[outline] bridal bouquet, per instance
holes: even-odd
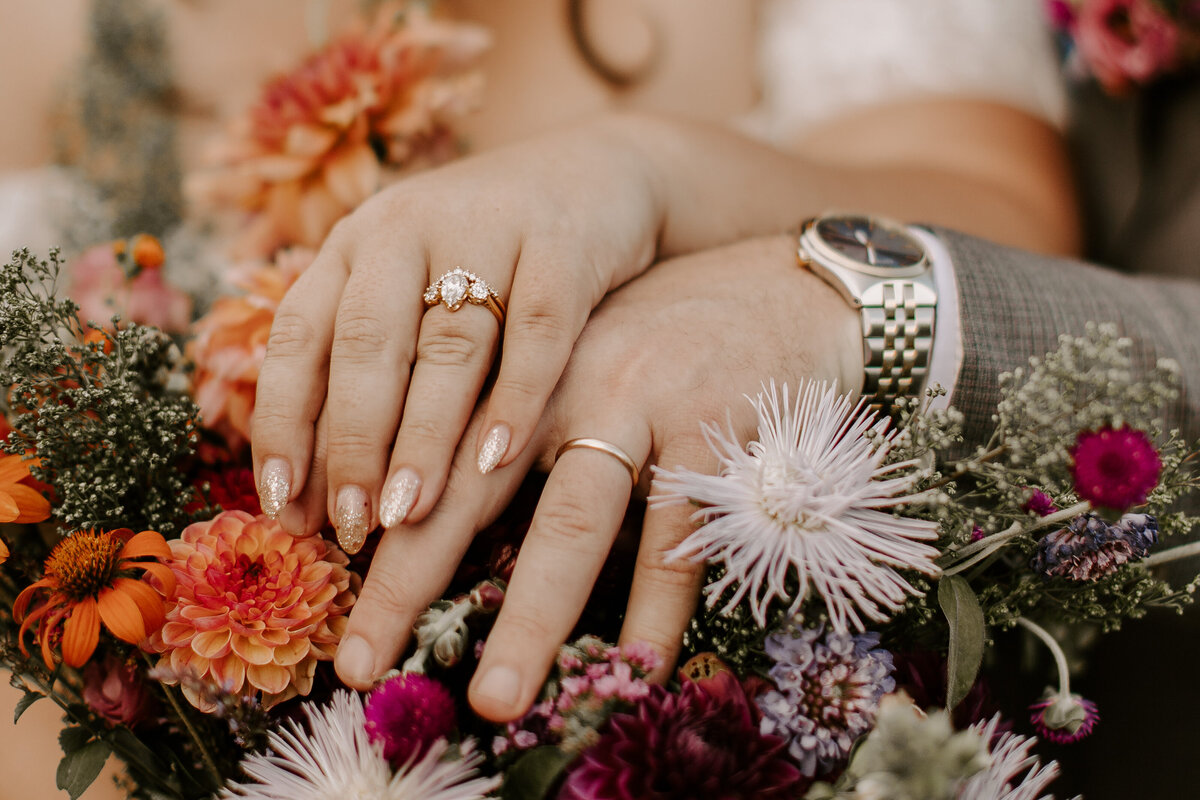
[[[658,469],[650,503],[691,502],[697,528],[674,555],[708,563],[707,601],[692,621],[677,678],[664,687],[643,680],[657,661],[649,647],[607,645],[620,623],[603,613],[622,579],[603,579],[577,638],[563,647],[538,702],[518,721],[498,727],[473,716],[464,701],[466,681],[483,646],[536,498],[536,483],[476,542],[448,595],[419,618],[408,659],[365,697],[339,686],[330,664],[370,556],[347,557],[326,534],[294,539],[260,511],[249,469],[243,429],[261,342],[281,288],[304,267],[294,250],[244,280],[244,294],[220,299],[180,342],[156,328],[114,319],[84,321],[75,302],[54,293],[63,276],[57,252],[44,261],[23,250],[0,271],[0,367],[7,432],[0,472],[5,562],[0,568],[0,659],[24,694],[15,716],[42,698],[57,703],[64,715],[58,785],[77,798],[112,753],[124,761],[129,795],[146,798],[625,798],[670,797],[843,798],[1041,798],[1057,767],[1037,760],[1036,739],[1011,727],[1028,721],[1038,736],[1059,743],[1077,741],[1095,728],[1102,710],[1074,692],[1059,640],[1070,623],[1110,630],[1154,607],[1182,607],[1193,591],[1156,578],[1153,566],[1196,552],[1196,546],[1163,547],[1196,520],[1171,508],[1195,486],[1195,451],[1155,420],[1178,391],[1172,363],[1135,377],[1124,340],[1102,325],[1001,379],[1003,393],[990,441],[964,452],[957,413],[911,400],[894,426],[820,383],[765,388],[756,400],[758,438],[743,443],[714,425],[705,430],[721,465],[716,475]],[[1058,680],[1024,709],[992,709],[981,664],[995,632],[1021,627],[1047,646]],[[164,258],[155,240],[144,236],[110,249],[133,297]]]

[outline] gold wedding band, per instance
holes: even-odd
[[[615,445],[600,439],[583,437],[569,440],[562,444],[555,455],[555,463],[568,450],[576,448],[585,448],[599,451],[615,458],[624,466],[629,473],[634,486],[638,486],[640,475],[639,468],[632,458],[623,450]]]
[[[451,312],[457,311],[465,303],[484,306],[494,315],[500,325],[504,326],[506,311],[504,303],[492,287],[480,277],[459,267],[445,273],[426,288],[423,298],[426,309],[442,304]]]

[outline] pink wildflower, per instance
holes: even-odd
[[[1084,431],[1079,434],[1071,453],[1075,492],[1095,506],[1121,512],[1131,507],[1144,504],[1150,491],[1157,485],[1161,469],[1161,461],[1149,437],[1142,431],[1136,429],[1106,427],[1096,431]]]

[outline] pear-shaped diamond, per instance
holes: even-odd
[[[452,312],[460,307],[467,293],[469,280],[465,274],[456,270],[443,277],[441,284],[441,294],[442,300]]]

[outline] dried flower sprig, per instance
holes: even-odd
[[[22,249],[0,271],[0,357],[0,384],[10,388],[2,403],[14,429],[3,449],[12,454],[33,450],[39,460],[30,463],[33,477],[54,487],[53,516],[66,529],[134,527],[174,534],[193,517],[184,508],[195,500],[184,469],[195,448],[198,409],[186,392],[188,384],[180,351],[170,339],[157,330],[134,325],[111,329],[91,328],[78,318],[76,303],[54,297],[61,266],[57,250],[45,261]]]

